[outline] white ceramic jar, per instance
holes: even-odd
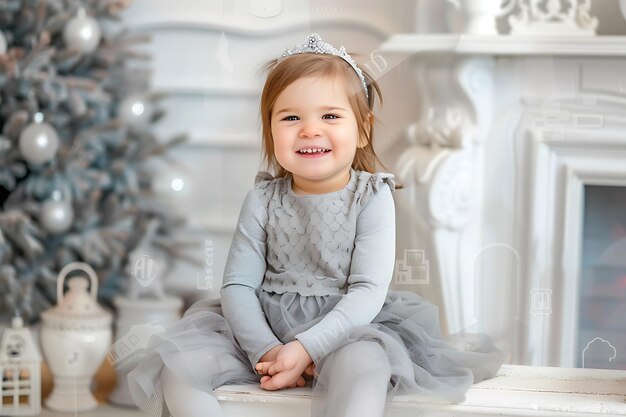
[[[112,342],[112,315],[101,307],[96,300],[98,283],[95,271],[85,263],[75,262],[67,265],[61,270],[57,279],[57,305],[42,313],[41,345],[44,356],[53,375],[54,381],[53,391],[45,401],[47,407],[54,410],[68,412],[91,410],[97,408],[97,403],[90,390],[91,380],[101,365]],[[71,277],[68,282],[69,290],[64,294],[64,284],[66,276],[74,270],[84,271],[89,278],[89,282],[82,276]],[[88,293],[89,283],[91,288]]]
[[[451,4],[455,6],[458,10],[464,23],[464,33],[475,35],[498,35],[498,31],[496,23],[496,18],[510,13],[514,8],[516,4],[516,0],[446,0]],[[451,20],[450,14],[447,20]]]

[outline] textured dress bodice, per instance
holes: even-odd
[[[341,190],[324,194],[308,195],[296,195],[291,188],[291,177],[274,179],[268,172],[260,172],[255,179],[255,188],[263,205],[267,208],[267,221],[265,229],[267,234],[267,268],[262,286],[263,290],[281,293],[288,291],[298,292],[303,295],[323,295],[345,293],[351,258],[354,248],[357,219],[367,200],[385,182],[394,190],[393,175],[384,173],[373,174],[351,169],[351,176],[347,185]]]

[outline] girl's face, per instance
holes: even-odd
[[[329,78],[309,77],[299,79],[288,86],[277,98],[271,118],[271,129],[273,138],[275,158],[283,168],[292,173],[297,188],[313,190],[319,193],[334,191],[343,187],[349,179],[349,172],[358,145],[365,146],[364,140],[359,143],[359,135],[357,121],[348,99],[348,94],[340,77]],[[327,152],[314,154],[308,153],[304,154],[298,153],[302,149],[321,149],[329,150]]]

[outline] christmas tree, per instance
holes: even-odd
[[[120,13],[128,4],[128,0],[0,0],[0,310],[7,315],[17,311],[35,321],[40,312],[56,302],[56,280],[59,269],[71,261],[83,261],[95,268],[99,275],[101,301],[108,302],[128,278],[128,253],[139,244],[150,225],[158,224],[157,233],[151,233],[153,246],[161,249],[164,255],[175,255],[177,246],[172,243],[172,230],[181,223],[151,192],[150,161],[157,157],[166,157],[169,148],[184,140],[182,136],[159,141],[152,131],[152,126],[164,113],[158,109],[159,95],[149,93],[149,70],[143,67],[149,57],[132,50],[132,46],[148,41],[146,36],[130,36],[121,23]]]

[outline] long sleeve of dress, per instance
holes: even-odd
[[[349,328],[371,323],[382,308],[393,273],[395,261],[395,209],[391,189],[385,186],[368,201],[357,219],[355,245],[351,261],[347,292],[329,313],[316,324],[307,330],[295,336],[303,345],[316,364],[320,359],[337,348],[336,343]]]
[[[282,343],[273,332],[268,323],[258,298],[259,293],[266,269],[266,234],[264,226],[267,213],[254,189],[247,194],[243,204],[239,216],[237,227],[232,241],[227,259],[221,293],[222,313],[232,330],[235,339],[247,355],[253,368],[264,354],[272,348]]]

